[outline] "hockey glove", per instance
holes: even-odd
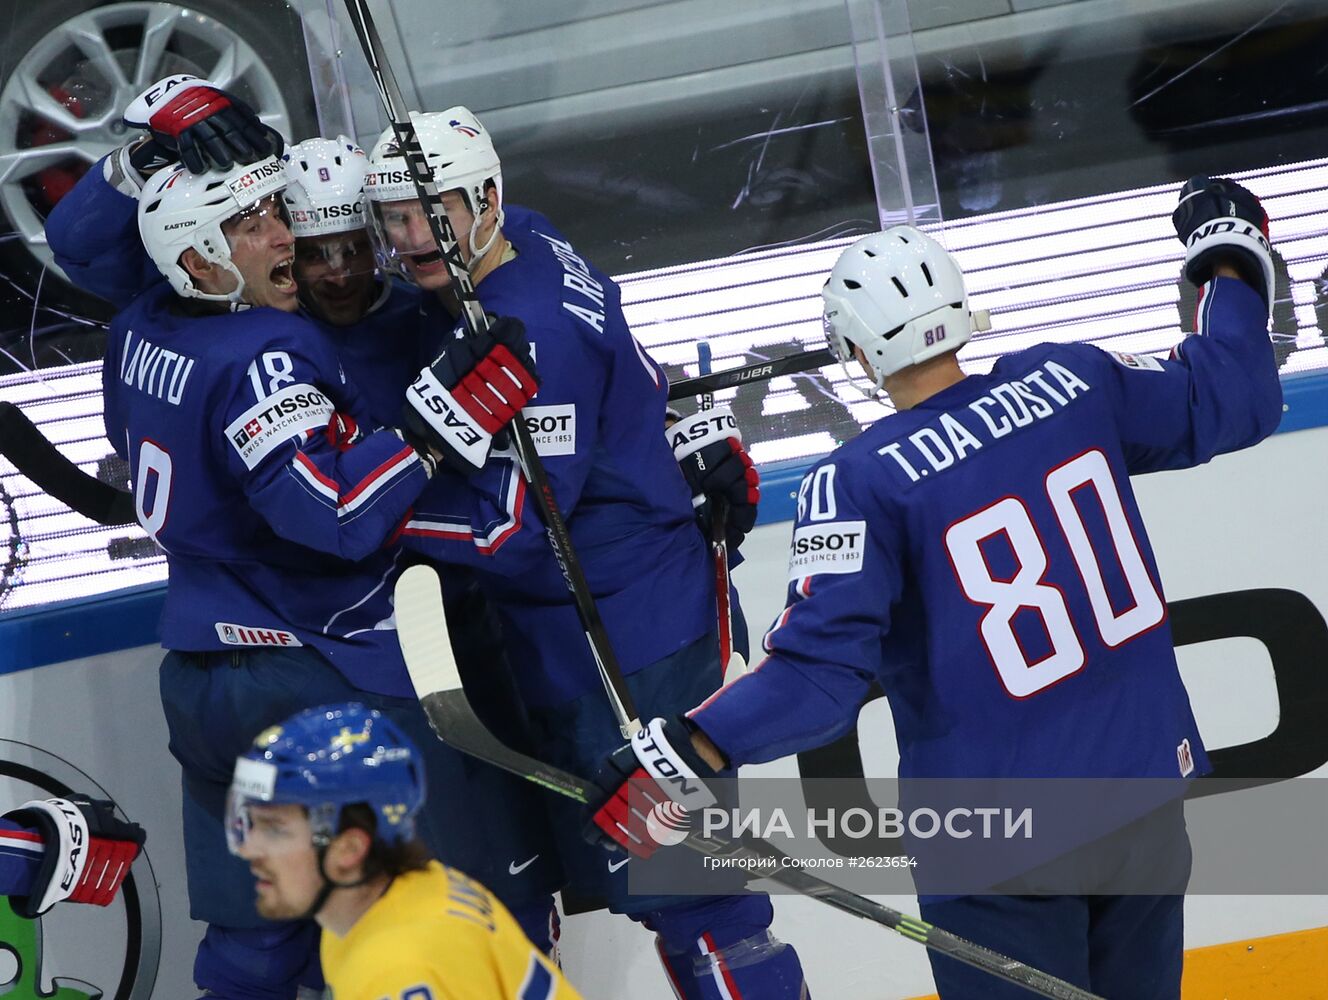
[[[44,914],[56,903],[66,901],[106,906],[113,900],[145,841],[145,833],[139,825],[116,819],[112,802],[79,796],[34,801],[4,815],[7,820],[36,829],[41,835],[45,849],[28,896],[10,896],[11,906],[18,915],[31,919]]]
[[[456,470],[471,474],[484,466],[496,437],[538,391],[539,381],[521,320],[498,316],[486,332],[451,340],[436,361],[422,370],[407,391],[407,403],[403,412],[406,434],[421,438]]]
[[[193,173],[200,174],[212,169],[226,169],[280,155],[286,145],[281,134],[261,121],[252,108],[237,97],[219,89],[207,81],[188,75],[175,75],[159,81],[136,98],[125,112],[123,121],[130,127],[149,131],[156,149],[151,151],[154,163],[165,157],[176,157]]]
[[[755,524],[760,493],[758,472],[741,443],[741,434],[732,412],[726,407],[718,407],[681,419],[665,431],[676,459],[692,493],[692,504],[704,534],[712,543],[710,510],[712,501],[721,499],[727,502],[726,541],[730,551],[734,551]]]
[[[588,841],[612,849],[618,847],[639,858],[649,858],[659,847],[680,844],[702,810],[720,800],[715,792],[700,776],[717,777],[716,772],[700,758],[692,746],[690,726],[681,716],[670,719],[655,718],[629,742],[611,754],[596,780],[604,796],[587,808],[590,815],[583,832]]]
[[[1179,237],[1186,247],[1185,275],[1194,285],[1199,286],[1211,280],[1215,263],[1224,257],[1260,295],[1270,310],[1273,297],[1274,275],[1268,236],[1269,231],[1268,216],[1258,198],[1240,184],[1225,178],[1212,179],[1205,176],[1194,176],[1181,188],[1179,204],[1172,215],[1173,224]]]

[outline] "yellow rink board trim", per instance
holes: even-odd
[[[1328,926],[1186,950],[1181,1000],[1328,1000]],[[938,1000],[935,994],[915,1000]]]

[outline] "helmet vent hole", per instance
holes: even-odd
[[[844,281],[845,287],[851,290],[856,290],[861,288],[861,284],[855,280],[846,278]]]
[[[925,261],[920,266],[920,267],[929,287],[934,286],[934,282]]]
[[[908,296],[908,291],[898,277],[892,277],[892,281],[902,297],[907,298]]]
[[[864,255],[870,258],[875,258],[876,254],[872,250],[864,248]]]
[[[903,324],[883,334],[883,339],[889,340],[896,336],[903,328]]]

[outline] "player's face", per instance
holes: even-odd
[[[415,199],[384,204],[381,208],[384,231],[396,254],[402,261],[410,280],[422,289],[438,292],[448,287],[450,280],[446,265],[436,246],[424,207]],[[452,228],[458,239],[458,248],[463,261],[470,265],[469,235],[476,219],[460,191],[450,190],[441,194],[443,206]],[[487,220],[487,224],[477,236],[477,243],[482,246],[488,236],[492,222]]]
[[[231,260],[245,280],[243,296],[245,302],[254,306],[266,306],[293,313],[298,307],[296,282],[293,275],[294,239],[286,220],[285,209],[280,197],[274,195],[264,200],[248,211],[227,220],[221,227],[231,247]]]
[[[363,318],[372,303],[375,290],[374,276],[375,268],[371,243],[367,231],[362,229],[353,232],[303,237],[295,239],[295,258],[293,271],[303,302],[315,316],[335,326],[349,326]]]
[[[256,909],[262,917],[274,920],[301,918],[313,904],[322,885],[317,856],[312,840],[312,829],[305,809],[297,805],[271,805],[251,804],[248,809],[248,827],[243,841],[235,852],[248,863],[256,879]]]

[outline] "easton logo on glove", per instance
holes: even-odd
[[[444,350],[432,364],[421,371],[407,393],[407,404],[403,415],[407,431],[441,453],[452,466],[465,473],[477,472],[485,463],[496,436],[507,426],[538,391],[539,383],[522,321],[508,317],[493,317],[490,328],[471,337],[450,340]]]

